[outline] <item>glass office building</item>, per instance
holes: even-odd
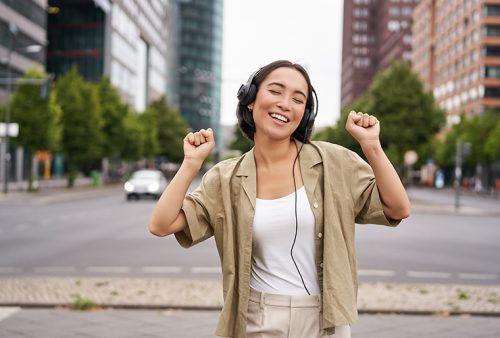
[[[37,45],[43,47],[46,43],[46,14],[47,0],[26,0],[22,1],[14,0],[0,0],[0,59],[6,60],[9,49],[11,50],[10,61],[11,77],[16,78],[22,76],[26,70],[34,66],[45,69],[45,49],[43,48],[36,52],[32,52],[25,47]],[[7,75],[7,67],[6,62],[0,62],[0,78],[5,78]],[[5,101],[5,83],[0,84],[0,92],[1,102]]]
[[[221,74],[222,38],[223,0],[193,0],[179,3],[180,34],[178,43],[179,49],[179,93],[180,111],[193,130],[211,127],[216,132],[217,150],[221,149],[220,128]]]
[[[47,18],[46,12],[47,0],[0,0],[0,79],[0,105],[5,105],[8,96],[7,89],[7,81],[12,83],[29,69],[33,67],[45,69],[45,54]],[[8,148],[3,136],[0,140],[0,182],[2,186],[6,178],[5,172],[7,167],[9,181],[21,181],[26,174],[26,169],[23,174],[23,160],[28,156],[21,147],[16,147],[15,138],[10,140]],[[0,122],[4,122],[8,118],[3,112],[0,116]],[[6,160],[6,154],[10,154],[10,161]]]
[[[151,0],[147,1],[133,0],[112,1],[106,0],[49,0],[48,38],[49,43],[47,66],[49,71],[58,75],[66,72],[75,64],[86,79],[97,82],[103,75],[108,75],[113,85],[119,89],[125,100],[139,112],[144,111],[148,103],[166,93],[167,61],[167,37],[169,32],[165,25],[169,0]]]

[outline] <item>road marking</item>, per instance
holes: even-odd
[[[21,308],[19,307],[0,307],[0,321],[1,321],[11,316],[17,312],[21,310]]]
[[[462,279],[484,280],[495,280],[499,277],[495,274],[484,274],[466,273],[459,273],[459,278]]]
[[[451,273],[437,272],[415,271],[408,271],[406,276],[417,278],[449,278],[451,277]]]
[[[0,267],[0,273],[18,273],[22,271],[22,269],[21,268],[13,267]]]
[[[109,266],[92,266],[86,268],[86,272],[101,273],[127,273],[131,271],[130,267]]]
[[[142,270],[145,273],[179,273],[183,270],[182,269],[181,267],[169,266],[150,266],[148,267],[143,267]]]
[[[58,273],[65,272],[73,272],[76,270],[75,267],[67,266],[47,266],[43,267],[37,267],[33,270],[35,270],[35,272],[44,273],[50,273],[54,272]]]
[[[362,276],[379,276],[383,277],[384,276],[395,276],[395,271],[389,270],[366,270],[360,269],[359,271],[358,269],[358,274]]]
[[[198,273],[213,274],[220,274],[221,272],[221,268],[219,267],[192,267],[191,269],[191,273]]]

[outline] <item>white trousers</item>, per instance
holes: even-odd
[[[327,335],[323,330],[322,325],[321,301],[319,296],[292,296],[264,293],[251,289],[248,309],[247,326],[247,338],[321,338],[325,337],[332,338],[351,338],[350,325],[339,326],[335,328],[335,334],[331,335]]]

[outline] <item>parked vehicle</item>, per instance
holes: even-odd
[[[139,199],[142,197],[151,197],[158,199],[168,184],[167,180],[161,171],[155,170],[143,169],[145,170],[139,170],[133,173],[128,181],[124,183],[124,188],[127,200],[135,199]]]

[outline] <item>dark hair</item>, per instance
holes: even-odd
[[[293,63],[287,60],[277,60],[259,69],[253,78],[252,83],[256,86],[257,92],[261,83],[265,80],[270,73],[279,68],[283,68],[283,67],[296,69],[298,71],[302,74],[306,81],[308,86],[307,94],[306,109],[309,109],[312,115],[314,113],[313,109],[314,105],[312,90],[313,90],[309,76],[306,70],[299,64]],[[254,134],[256,130],[252,112],[247,108],[248,104],[244,105],[238,102],[236,113],[238,120],[238,124],[240,129],[245,136],[253,142],[254,140]],[[310,136],[309,134],[305,142],[309,143]],[[295,132],[291,135],[296,138]],[[300,141],[304,142],[301,138]]]

